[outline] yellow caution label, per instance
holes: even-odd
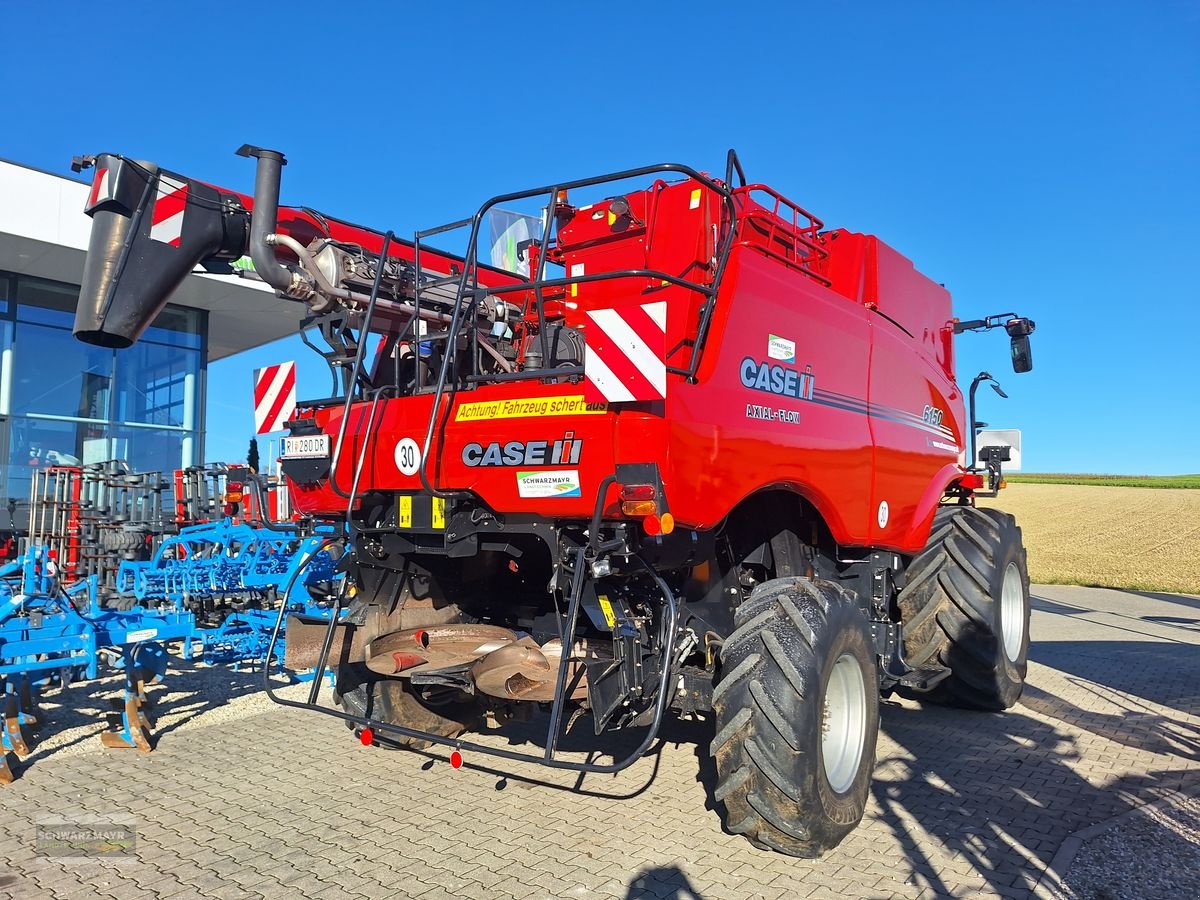
[[[407,495],[403,495],[399,497],[398,508],[398,526],[401,528],[411,528],[413,523],[413,508],[412,497]]]
[[[616,623],[616,619],[612,604],[607,595],[599,594],[597,598],[606,622],[610,629],[615,628]]]
[[[461,404],[455,414],[455,422],[463,422],[532,417],[542,418],[550,416],[603,414],[609,409],[606,403],[586,403],[582,394],[558,397],[521,398]]]
[[[431,525],[434,529],[445,529],[445,501],[443,498],[435,497],[432,498]]]
[[[702,192],[702,188],[696,188],[691,191],[689,209],[695,209],[699,208],[701,200]]]
[[[607,223],[610,227],[616,222],[617,217],[610,209],[607,214]]]

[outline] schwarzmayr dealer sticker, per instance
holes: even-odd
[[[774,334],[769,334],[768,349],[768,357],[790,363],[795,363],[795,342]]]
[[[565,471],[520,471],[516,473],[519,496],[523,498],[574,497],[581,497],[580,481],[577,469]]]

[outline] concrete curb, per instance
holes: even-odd
[[[1030,893],[1037,898],[1061,898],[1067,896],[1063,880],[1075,858],[1086,842],[1153,810],[1169,807],[1200,795],[1200,790],[1186,791],[1172,791],[1166,796],[1154,801],[1137,806],[1106,820],[1078,831],[1065,838],[1050,863],[1041,875]]]

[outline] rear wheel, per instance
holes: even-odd
[[[478,730],[482,725],[482,710],[473,698],[453,696],[462,692],[445,692],[437,698],[420,698],[407,680],[390,678],[380,679],[364,666],[343,666],[339,672],[335,699],[348,714],[426,732],[443,737],[454,738],[470,730]],[[384,734],[385,746],[391,744],[418,751],[433,746],[430,741]]]
[[[723,803],[727,829],[743,835],[757,847],[812,858],[837,845],[860,822],[867,801],[879,724],[879,702],[875,657],[866,620],[852,598],[832,582],[786,577],[761,584],[736,612],[735,629],[722,649],[722,670],[713,695],[717,734],[712,744],[718,775],[716,798]]]
[[[1027,672],[1030,604],[1026,554],[1015,518],[998,510],[967,507],[951,507],[938,510],[926,548],[913,560],[906,573],[906,585],[897,598],[904,628],[905,660],[914,667],[946,666],[952,673],[929,693],[909,695],[960,707],[997,711],[1014,705],[1021,694]]]
[[[359,662],[336,667],[334,700],[350,715],[452,738],[483,727],[483,708],[474,697],[450,688],[428,688],[420,692],[406,679],[382,678]],[[357,623],[364,642],[394,631],[455,621],[461,617],[456,606],[436,607],[427,600],[418,600],[405,590],[390,608],[358,598],[351,603],[347,613],[347,621]],[[419,750],[432,746],[430,741],[382,733],[382,746]],[[356,728],[356,724],[347,722],[348,727]]]

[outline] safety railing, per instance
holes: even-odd
[[[831,283],[822,271],[829,252],[818,242],[818,234],[825,225],[820,219],[767,185],[757,183],[744,185],[734,190],[733,195],[738,206],[737,245],[751,248],[807,275],[825,286]]]

